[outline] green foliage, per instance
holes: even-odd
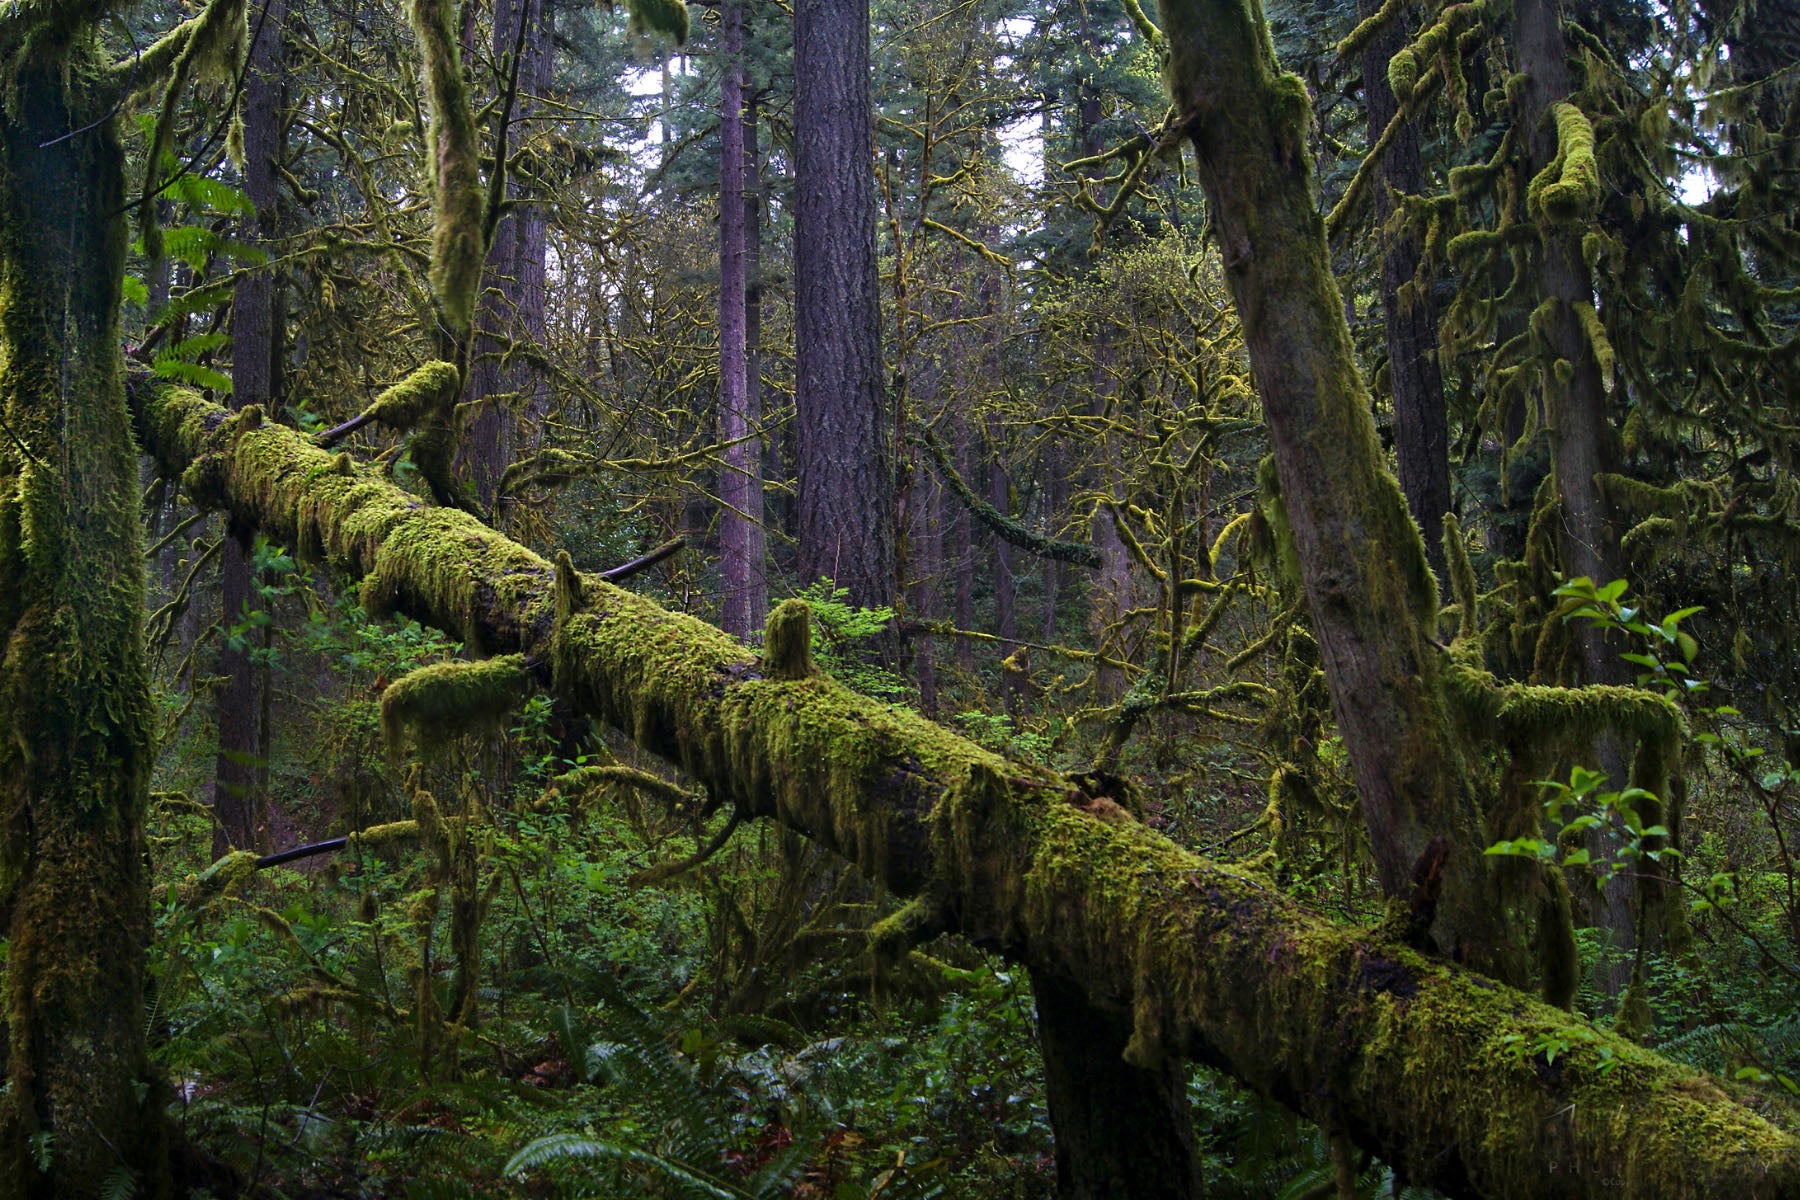
[[[821,671],[849,687],[873,698],[894,701],[904,700],[911,692],[907,681],[883,662],[895,610],[888,606],[867,608],[850,605],[848,589],[836,587],[830,579],[821,579],[799,593],[811,610],[812,657]]]

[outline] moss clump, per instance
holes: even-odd
[[[174,890],[178,901],[185,906],[202,906],[218,899],[236,896],[255,874],[257,855],[252,851],[232,851],[200,872],[188,875]]]
[[[628,29],[632,34],[640,36],[650,33],[668,35],[679,45],[685,43],[689,30],[689,20],[686,5],[682,0],[629,0],[629,12]]]
[[[450,662],[419,668],[387,687],[381,697],[383,733],[390,752],[399,755],[409,743],[431,751],[441,748],[450,740],[461,734],[498,727],[522,702],[531,682],[523,655],[510,655],[479,662]]]
[[[462,387],[461,373],[454,364],[442,361],[432,361],[420,366],[404,379],[383,391],[369,407],[366,415],[391,429],[409,430],[419,426],[431,413],[447,409]]]
[[[414,840],[422,836],[418,820],[408,819],[371,826],[347,835],[347,848],[373,849],[384,848],[401,842]]]
[[[1592,124],[1579,108],[1564,101],[1550,106],[1547,117],[1555,126],[1558,150],[1556,156],[1527,186],[1528,210],[1535,219],[1546,225],[1567,225],[1585,220],[1597,207],[1600,196],[1600,181]]]
[[[763,660],[764,675],[771,680],[786,681],[807,678],[815,674],[811,653],[810,607],[804,600],[788,599],[774,609],[769,616],[766,627]]]

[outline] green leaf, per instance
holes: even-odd
[[[122,279],[121,293],[122,299],[126,302],[144,306],[148,304],[149,296],[148,288],[144,281],[137,276],[128,274]]]
[[[1684,662],[1692,664],[1698,653],[1698,644],[1696,639],[1684,631],[1677,633],[1676,638],[1683,655]]]

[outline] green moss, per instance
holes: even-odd
[[[1460,527],[1454,513],[1445,513],[1443,520],[1443,544],[1449,576],[1459,613],[1458,640],[1478,638],[1480,632],[1479,597],[1474,573]]]
[[[460,345],[468,338],[487,247],[477,133],[467,85],[463,77],[454,0],[408,0],[407,15],[420,45],[430,116],[428,173],[433,181],[433,241],[429,272],[434,298],[449,342]]]
[[[629,0],[629,29],[633,34],[658,33],[671,37],[678,45],[684,43],[689,31],[689,20],[686,5],[682,0]]]
[[[767,622],[763,654],[764,674],[772,680],[795,680],[807,678],[815,674],[811,652],[810,607],[804,600],[790,599],[784,601],[771,612]]]
[[[144,575],[140,467],[125,406],[118,297],[129,238],[124,158],[116,120],[122,84],[99,58],[100,5],[9,4],[0,22],[7,49],[0,77],[0,408],[6,431],[0,438],[0,908],[7,917],[3,1012],[9,1078],[0,1093],[0,1197],[96,1195],[126,1165],[146,1195],[168,1189],[165,1095],[146,1055],[143,982],[151,930],[145,816],[154,751],[154,712],[143,652]]]
[[[381,695],[383,734],[391,753],[399,754],[410,744],[428,750],[442,749],[451,739],[472,732],[498,728],[521,705],[531,682],[523,655],[509,655],[478,662],[447,662],[417,669],[388,686]]]
[[[1135,1059],[1201,1055],[1316,1120],[1344,1120],[1413,1180],[1521,1195],[1549,1155],[1564,1163],[1572,1193],[1617,1176],[1627,1187],[1674,1196],[1796,1187],[1795,1142],[1695,1075],[1492,982],[1323,920],[1257,879],[1192,856],[1138,823],[1095,820],[1068,779],[994,756],[913,714],[856,696],[826,678],[770,679],[736,639],[623,590],[538,562],[508,627],[553,647],[557,686],[574,709],[614,723],[705,785],[712,798],[805,832],[984,945],[1028,962],[1048,964],[1109,1012],[1131,1016]],[[348,509],[368,505],[386,531],[414,518],[360,490],[384,485],[307,474],[305,456],[270,476],[238,469],[239,458],[270,453],[277,430],[252,432],[226,450],[229,491],[268,481],[279,496],[252,506],[290,514],[297,496],[328,487]],[[438,585],[405,578],[440,561],[425,539],[455,551],[466,537],[491,564],[517,561],[455,522],[423,540],[396,578],[397,589],[428,596]],[[339,531],[344,514],[321,519],[332,544],[361,545]],[[422,603],[418,610],[450,622],[461,618],[453,595],[442,612]],[[1569,1043],[1551,1067],[1536,1045]],[[420,900],[420,916],[436,913],[436,891]],[[185,425],[166,411],[149,426]],[[490,589],[506,581],[488,565]]]
[[[433,413],[442,411],[454,402],[462,387],[461,373],[452,362],[433,361],[422,365],[405,378],[382,392],[370,406],[367,415],[392,429],[409,430],[418,427]]]
[[[347,834],[347,844],[349,848],[378,849],[417,839],[422,836],[419,821],[409,819],[372,826]]]
[[[1550,106],[1546,118],[1555,124],[1558,150],[1556,156],[1527,186],[1528,210],[1535,219],[1546,225],[1566,225],[1586,220],[1598,206],[1601,186],[1592,125],[1580,109],[1565,101]]]
[[[603,788],[628,787],[648,794],[679,808],[691,807],[696,798],[693,793],[652,773],[620,764],[585,766],[558,776],[552,781],[553,791],[564,796],[579,797],[588,792]]]

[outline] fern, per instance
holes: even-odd
[[[537,1139],[519,1151],[505,1166],[504,1174],[513,1175],[570,1160],[593,1159],[610,1159],[644,1168],[680,1189],[682,1194],[726,1200],[758,1200],[763,1193],[746,1192],[682,1164],[638,1148],[576,1134],[555,1134]]]
[[[102,1181],[99,1193],[100,1200],[132,1200],[138,1189],[137,1175],[131,1169],[121,1166],[109,1173]]]

